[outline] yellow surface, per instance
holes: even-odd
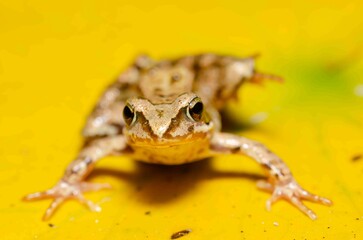
[[[192,233],[182,239],[363,239],[363,159],[352,161],[354,155],[363,154],[363,97],[358,94],[362,89],[363,69],[362,52],[363,32],[362,1],[248,1],[182,1],[178,3],[164,0],[131,2],[111,1],[14,1],[0,0],[0,239],[169,239],[172,233],[185,229],[192,229]],[[100,213],[92,213],[76,202],[66,202],[49,222],[41,222],[41,217],[50,201],[46,200],[32,203],[21,202],[23,194],[51,187],[61,176],[66,166],[76,154],[82,142],[79,133],[87,115],[106,85],[140,53],[145,52],[156,58],[176,56],[207,51],[243,56],[259,52],[263,55],[258,61],[259,69],[284,76],[286,84],[267,83],[264,87],[244,86],[240,92],[242,101],[229,106],[233,116],[247,127],[237,133],[260,140],[285,159],[299,182],[309,190],[332,199],[335,203],[332,208],[306,203],[318,214],[318,221],[312,221],[286,202],[278,202],[270,212],[265,211],[264,204],[269,195],[256,189],[254,179],[247,176],[263,173],[253,161],[243,157],[222,156],[208,161],[177,167],[162,167],[137,164],[128,158],[107,158],[100,162],[91,179],[95,182],[108,182],[115,186],[113,190],[87,194],[89,198],[100,204],[104,210]]]

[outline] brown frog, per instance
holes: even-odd
[[[265,203],[268,210],[276,200],[284,199],[290,202],[312,219],[317,219],[315,213],[303,204],[301,200],[306,200],[327,205],[333,204],[330,200],[310,193],[302,188],[296,181],[286,164],[276,155],[260,143],[237,135],[221,132],[221,121],[219,112],[230,99],[234,98],[239,86],[246,82],[260,82],[266,78],[278,79],[280,78],[259,73],[255,71],[255,57],[240,58],[210,54],[192,55],[173,60],[155,61],[145,55],[137,58],[132,66],[122,73],[114,83],[107,88],[89,117],[83,132],[85,143],[78,156],[67,168],[64,175],[54,187],[46,191],[33,193],[26,196],[24,200],[34,200],[48,198],[55,198],[46,211],[43,220],[49,219],[59,205],[68,199],[75,199],[86,205],[93,211],[100,211],[101,207],[84,198],[83,192],[94,191],[111,187],[107,184],[93,183],[87,182],[86,178],[100,159],[110,155],[125,155],[148,163],[172,165],[182,164],[199,160],[221,154],[237,154],[246,155],[258,162],[267,174],[267,180],[258,181],[257,185],[260,189],[272,192],[272,197]]]

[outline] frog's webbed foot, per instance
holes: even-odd
[[[309,217],[313,220],[317,219],[316,214],[302,203],[302,200],[307,200],[313,202],[322,204],[328,206],[332,205],[332,201],[328,199],[311,193],[305,190],[301,187],[299,185],[296,181],[292,179],[286,183],[276,183],[275,185],[269,182],[264,180],[258,181],[257,187],[265,191],[272,192],[271,198],[266,202],[266,206],[267,210],[270,210],[272,204],[281,199],[284,199],[288,201]]]
[[[84,182],[70,183],[66,181],[61,180],[52,188],[46,191],[33,193],[25,196],[23,200],[29,201],[45,199],[50,198],[54,199],[46,211],[43,217],[43,220],[48,220],[62,203],[68,199],[75,199],[77,200],[86,206],[92,211],[97,211],[97,212],[101,211],[101,207],[91,201],[86,199],[83,195],[83,192],[93,191],[97,191],[103,189],[109,189],[112,187],[108,184],[100,183],[92,183]]]

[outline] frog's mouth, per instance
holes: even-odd
[[[134,158],[135,159],[149,163],[161,164],[166,165],[177,165],[195,161],[206,158],[206,157],[210,157],[209,139],[204,138],[192,141],[184,141],[169,143],[171,142],[161,143],[142,143],[138,142],[133,144],[131,142],[130,146],[133,151],[132,153]]]

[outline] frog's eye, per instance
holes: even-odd
[[[129,125],[130,125],[135,122],[136,119],[136,115],[134,111],[131,106],[127,105],[124,108],[123,112],[123,116],[126,124]]]
[[[204,107],[204,106],[200,98],[196,97],[198,98],[195,98],[190,102],[188,107],[187,110],[187,116],[191,119],[195,121],[199,121],[201,120]]]

